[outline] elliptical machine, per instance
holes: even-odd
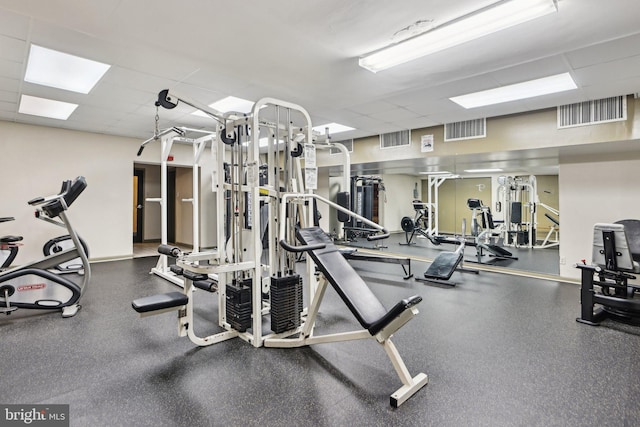
[[[66,211],[87,186],[85,178],[79,175],[73,182],[69,180],[63,182],[61,192],[56,195],[45,197],[38,197],[29,201],[29,205],[37,206],[36,217],[58,226],[65,227],[73,243],[72,247],[25,265],[0,272],[0,313],[10,314],[17,309],[62,310],[62,317],[73,317],[80,308],[79,301],[85,290],[87,284],[90,280],[91,274],[87,253],[77,234],[66,215]],[[84,271],[82,285],[78,285],[65,277],[47,271],[69,261],[79,257]]]
[[[0,237],[0,271],[8,269],[16,258],[18,254],[20,246],[22,246],[23,237],[14,235],[6,235]],[[45,243],[42,250],[44,256],[49,256],[73,247],[73,241],[69,235],[63,235],[51,239]],[[70,261],[62,263],[54,267],[51,271],[57,274],[76,273],[83,274],[83,265],[79,257]],[[80,241],[87,256],[89,256],[88,247],[84,240],[80,237]],[[12,217],[0,217],[0,223],[16,220]]]

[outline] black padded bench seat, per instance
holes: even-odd
[[[185,294],[175,291],[169,293],[154,295],[137,299],[132,302],[132,306],[135,311],[139,313],[145,313],[153,311],[177,307],[188,304],[188,298]]]
[[[442,252],[437,256],[424,274],[424,278],[431,278],[443,280],[449,280],[461,261],[464,255],[463,251],[456,251],[454,252]]]
[[[376,334],[407,309],[422,301],[422,297],[416,295],[398,302],[391,310],[387,311],[377,298],[371,291],[364,281],[347,261],[325,232],[319,227],[298,229],[296,233],[298,240],[306,245],[325,244],[324,248],[308,251],[318,268],[344,301],[361,325],[369,331],[372,336]]]

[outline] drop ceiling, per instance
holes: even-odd
[[[422,20],[434,26],[495,1],[461,0],[450,2],[431,0],[381,1],[377,0],[269,1],[238,2],[154,0],[121,1],[73,0],[0,0],[0,120],[72,129],[144,139],[153,135],[156,93],[166,87],[206,105],[230,95],[254,101],[267,96],[298,103],[308,110],[315,126],[335,121],[356,128],[338,136],[352,138],[482,117],[491,117],[552,107],[562,104],[640,92],[640,3],[636,0],[558,0],[559,12],[376,74],[359,67],[357,57],[393,42],[398,31]],[[84,95],[23,82],[30,43],[113,65],[90,94]],[[467,110],[450,101],[449,97],[569,71],[578,85],[576,90],[488,107]],[[18,114],[18,103],[22,94],[80,104],[67,121]],[[212,125],[211,120],[192,115],[189,106],[160,111],[160,127],[179,126],[204,127]]]

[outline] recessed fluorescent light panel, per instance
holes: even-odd
[[[36,97],[25,95],[22,94],[19,107],[19,113],[32,115],[56,119],[63,120],[67,120],[68,118],[79,105],[70,103]]]
[[[237,112],[246,113],[250,112],[253,107],[254,102],[244,99],[231,96],[226,97],[209,105],[212,108],[222,112],[231,112],[229,111]]]
[[[324,134],[326,128],[329,128],[329,134],[331,135],[343,132],[354,130],[355,128],[340,124],[336,123],[328,123],[328,124],[316,126],[312,128],[313,130]]]
[[[488,169],[474,169],[464,170],[464,172],[471,173],[486,173],[501,172],[504,170],[497,168],[490,168]]]
[[[528,21],[557,11],[556,0],[503,0],[437,27],[431,30],[359,58],[359,65],[375,73],[379,71],[429,55]]]
[[[434,171],[430,172],[419,172],[419,174],[428,175],[440,175],[451,174],[451,172],[447,171]]]
[[[208,105],[211,108],[223,113],[227,112],[231,112],[248,113],[253,109],[254,102],[244,99],[232,96],[227,97]],[[190,114],[202,117],[210,117],[200,110],[197,110]]]
[[[524,99],[575,89],[578,87],[568,72],[543,78],[487,90],[450,98],[450,100],[458,104],[467,109]]]
[[[28,62],[24,80],[28,82],[57,88],[85,94],[89,93],[110,67],[110,65],[49,49],[31,44]]]

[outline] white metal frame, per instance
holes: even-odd
[[[327,286],[326,278],[316,278],[314,263],[307,257],[305,279],[310,306],[301,313],[301,325],[293,330],[281,333],[263,333],[263,316],[270,313],[270,303],[262,300],[262,294],[269,286],[268,280],[274,275],[285,274],[295,266],[295,254],[284,250],[276,242],[293,242],[296,220],[302,228],[314,223],[310,200],[317,200],[348,214],[385,233],[381,226],[306,189],[299,156],[290,158],[289,151],[302,141],[312,141],[310,116],[301,106],[270,98],[264,98],[255,103],[250,115],[222,114],[191,101],[185,102],[215,117],[219,124],[212,150],[212,156],[216,164],[213,187],[220,212],[226,211],[225,193],[230,192],[229,198],[233,212],[231,219],[219,214],[217,219],[218,251],[184,254],[177,259],[177,265],[190,272],[218,276],[218,324],[224,330],[205,337],[195,336],[193,323],[194,287],[192,279],[185,277],[183,292],[188,298],[187,305],[172,308],[179,311],[179,336],[186,336],[198,346],[207,346],[237,337],[256,347],[295,347],[320,343],[374,338],[382,345],[404,386],[391,395],[391,405],[398,406],[429,382],[427,376],[422,373],[412,378],[390,337],[419,311],[414,306],[406,310],[374,336],[363,330],[320,336],[313,336],[316,317]],[[226,285],[239,278],[251,280],[252,306],[251,326],[244,333],[234,329],[226,317]],[[268,185],[260,186],[258,181],[260,153],[259,140],[261,129],[268,132],[267,163],[278,167],[269,167]],[[262,240],[259,234],[261,214],[258,201],[263,201],[269,208],[269,253],[267,262],[261,262]],[[221,143],[221,138],[230,138],[234,129],[251,129],[248,143],[245,147],[237,134],[235,143],[230,147]],[[249,199],[251,202],[250,229],[246,229],[241,223]],[[272,108],[276,117],[275,122],[260,118],[264,107]],[[224,162],[231,157],[231,182],[225,182]],[[293,126],[291,112],[299,113],[304,123]],[[231,221],[231,234],[226,241],[224,228],[227,220]],[[167,99],[184,101],[167,92]],[[281,152],[280,140],[284,141],[284,156]],[[298,333],[298,338],[289,338]],[[289,189],[283,191],[281,185]]]
[[[174,142],[189,144],[193,146],[193,155],[191,160],[192,170],[192,197],[180,201],[192,204],[193,242],[192,252],[200,252],[199,194],[200,188],[200,161],[207,143],[213,140],[215,133],[198,129],[192,129],[184,127],[171,127],[160,133],[161,179],[161,198],[146,198],[145,202],[156,202],[160,204],[161,214],[161,244],[166,246],[168,238],[168,197],[167,193],[168,183],[168,159]],[[155,274],[181,287],[184,285],[181,277],[175,275],[169,268],[167,255],[161,254],[155,267],[152,268],[150,273]],[[202,135],[198,138],[188,138],[184,136],[187,132]],[[152,138],[142,143],[142,147],[156,138]]]

